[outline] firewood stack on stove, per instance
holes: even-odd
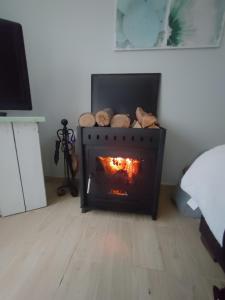
[[[155,116],[150,112],[146,112],[140,107],[136,107],[136,119],[132,121],[128,114],[114,114],[112,108],[106,108],[101,110],[94,114],[90,112],[84,113],[80,116],[79,121],[79,127],[93,127],[97,126],[101,127],[124,128],[159,128],[159,123],[156,116]]]

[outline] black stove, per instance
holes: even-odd
[[[158,202],[161,177],[163,156],[166,131],[163,127],[150,129],[128,128],[118,128],[102,127],[84,128],[78,127],[79,156],[80,168],[80,185],[81,207],[83,213],[91,209],[106,209],[150,214],[153,219],[157,219]],[[112,108],[115,113],[127,113],[134,119],[136,107],[140,106],[145,110],[157,115],[157,105],[159,90],[160,78],[160,74],[96,74],[92,76],[92,111],[95,112],[106,107]]]

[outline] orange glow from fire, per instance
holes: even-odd
[[[104,168],[105,172],[109,175],[113,175],[120,171],[125,171],[123,172],[127,173],[128,181],[130,183],[132,183],[134,179],[134,177],[138,174],[140,167],[140,160],[129,158],[115,157],[111,157],[107,156],[109,157],[99,157],[100,160]]]
[[[120,196],[128,196],[128,193],[125,191],[117,189],[111,189],[110,194]]]

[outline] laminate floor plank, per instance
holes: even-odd
[[[102,211],[92,211],[81,215],[79,198],[74,198],[69,195],[58,198],[55,193],[57,184],[52,182],[47,185],[49,207],[44,208],[0,219],[0,300],[115,300],[191,300],[212,300],[212,285],[225,286],[224,275],[218,264],[214,263],[201,242],[198,229],[199,221],[186,218],[179,214],[176,209],[171,203],[169,197],[170,190],[166,188],[161,189],[159,218],[153,222],[150,216]]]

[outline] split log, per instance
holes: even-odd
[[[153,115],[151,114],[153,113],[148,113],[144,111],[141,107],[137,107],[136,112],[136,116],[138,121],[141,125],[144,128],[149,127],[154,124],[157,123],[157,118]]]
[[[133,128],[142,128],[142,127],[138,121],[136,120],[134,120],[131,126]]]
[[[156,124],[153,124],[147,128],[155,128],[159,129],[160,127]]]
[[[111,120],[113,116],[113,112],[111,108],[105,108],[105,109],[98,111],[95,116],[96,120],[96,122],[98,125],[99,126],[107,126],[109,125]]]
[[[110,123],[111,127],[118,128],[128,128],[130,127],[130,123],[131,121],[128,115],[124,114],[117,114],[113,116]]]
[[[79,119],[79,125],[82,127],[94,127],[96,122],[95,117],[93,113],[87,112],[89,113],[85,113],[81,114],[80,118]]]

